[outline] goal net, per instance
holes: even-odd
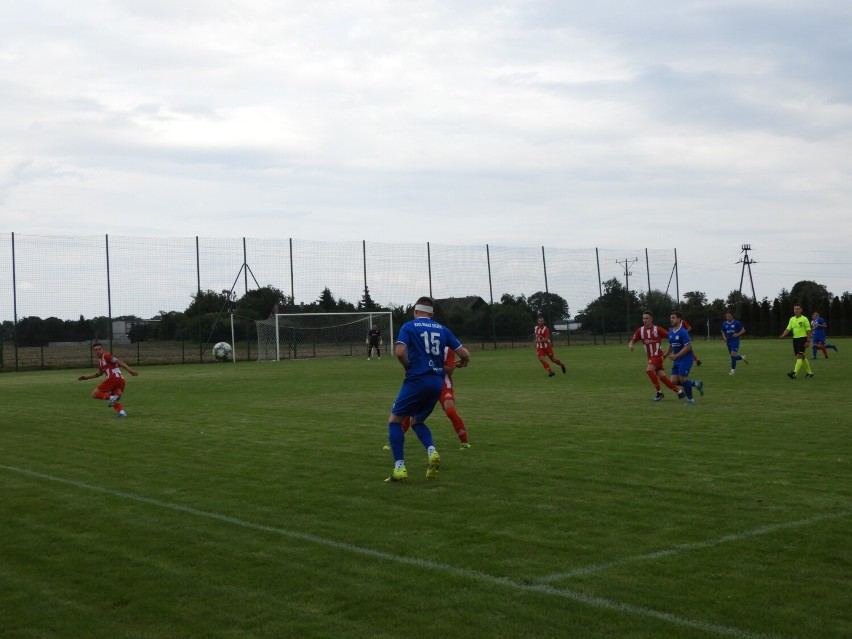
[[[279,361],[283,359],[299,359],[352,356],[367,357],[369,345],[368,333],[374,325],[380,332],[380,354],[387,355],[393,342],[393,328],[392,313],[388,311],[275,314],[267,319],[256,321],[258,341],[258,361]],[[375,347],[372,354],[376,356]]]

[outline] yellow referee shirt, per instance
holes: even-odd
[[[794,316],[790,318],[787,326],[787,330],[791,331],[793,338],[797,338],[806,337],[811,328],[809,320],[803,315],[798,317]]]

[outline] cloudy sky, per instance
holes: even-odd
[[[239,237],[424,242],[470,245],[678,249],[681,288],[723,298],[740,284],[742,243],[751,243],[757,297],[772,296],[802,279],[816,280],[837,294],[852,288],[852,4],[832,0],[479,1],[91,0],[84,2],[30,0],[0,3],[0,232],[24,234]]]

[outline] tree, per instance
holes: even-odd
[[[668,294],[658,290],[652,290],[638,294],[639,304],[643,312],[647,310],[653,314],[656,324],[666,326],[665,319],[676,306],[675,300]]]
[[[549,323],[569,318],[569,307],[567,301],[557,294],[539,291],[531,295],[527,300],[529,307],[533,309],[536,315],[540,314],[544,316]]]
[[[332,312],[337,311],[338,305],[330,289],[327,287],[322,291],[320,296],[316,303],[324,312]]]
[[[751,302],[751,298],[744,295],[739,291],[735,290],[730,292],[725,302],[726,311],[729,308],[734,314],[736,318],[740,315],[740,311],[744,304]]]
[[[273,314],[274,309],[286,307],[291,304],[291,298],[285,295],[282,291],[271,285],[250,290],[237,302],[237,306],[245,316],[255,320],[266,318]]]
[[[804,280],[796,283],[791,290],[790,295],[793,301],[801,304],[806,315],[810,315],[814,310],[818,310],[822,312],[829,308],[832,296],[825,286],[818,284],[814,281]]]
[[[357,310],[371,311],[372,310],[379,310],[382,308],[374,302],[370,295],[368,286],[365,286],[363,295],[357,306]]]
[[[603,283],[604,294],[578,313],[576,318],[586,330],[590,330],[597,333],[631,331],[634,324],[638,326],[641,322],[641,315],[642,309],[636,292],[627,290],[623,284],[615,277]],[[628,305],[629,305],[631,316],[627,317]]]
[[[218,293],[209,289],[205,291],[200,291],[192,295],[192,300],[190,304],[184,312],[187,317],[197,317],[198,314],[215,313],[221,312],[229,301],[230,291],[224,290]]]

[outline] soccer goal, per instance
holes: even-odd
[[[304,359],[326,357],[362,356],[366,359],[368,352],[368,333],[375,324],[381,335],[380,349],[382,355],[386,355],[393,342],[393,326],[392,313],[388,311],[371,311],[373,312],[309,313],[275,314],[267,319],[256,321],[258,341],[258,361],[279,361],[283,359]]]

